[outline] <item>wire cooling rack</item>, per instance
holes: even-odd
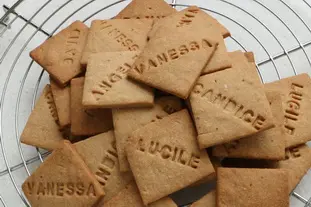
[[[84,21],[88,26],[93,19],[104,19],[112,17],[130,2],[126,0],[43,0],[39,1],[33,0],[20,0],[13,3],[8,0],[1,0],[0,4],[4,10],[3,15],[0,20],[0,151],[0,206],[30,206],[21,190],[21,185],[28,175],[32,173],[48,154],[48,152],[21,144],[19,140],[20,134],[34,105],[37,96],[48,81],[48,75],[34,62],[29,57],[29,51],[51,36],[59,31],[77,19]],[[263,82],[269,82],[304,72],[311,73],[311,0],[188,0],[166,1],[179,10],[191,5],[197,5],[216,18],[231,31],[232,37],[227,38],[226,43],[229,51],[237,50],[254,51],[259,73]],[[311,207],[311,175],[310,170],[291,195],[291,207]],[[180,206],[190,203],[204,194],[209,186],[199,186],[199,188],[184,190],[172,196]]]

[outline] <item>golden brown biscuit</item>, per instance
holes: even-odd
[[[166,116],[182,109],[182,105],[181,100],[175,97],[171,96],[165,96],[156,99],[153,107],[147,108],[139,108],[117,109],[113,109],[112,112],[113,116],[114,130],[116,138],[116,143],[121,172],[122,171],[126,171],[130,170],[128,161],[126,157],[125,148],[127,144],[127,140],[131,133],[136,130],[147,124],[155,121],[161,119]]]
[[[126,186],[123,190],[119,192],[119,194],[114,197],[109,201],[102,206],[103,207],[145,207],[142,200],[139,192],[135,182],[132,182]],[[169,197],[165,197],[148,205],[148,207],[177,207],[177,206]]]
[[[165,27],[165,33],[161,31],[164,34],[157,37],[151,37],[148,43],[135,62],[128,74],[133,79],[158,89],[177,96],[181,98],[186,99],[194,85],[201,72],[214,52],[218,43],[214,41],[211,34],[207,33],[196,32],[197,26],[193,25],[186,25],[181,27],[177,27],[169,30],[169,26]],[[170,27],[176,27],[174,25]]]
[[[76,78],[71,81],[71,113],[70,111],[71,117],[71,131],[72,135],[77,136],[82,136],[93,135],[109,131],[113,127],[112,120],[112,114],[110,109],[85,109],[82,104],[83,89],[84,83],[84,77]]]
[[[23,191],[30,203],[34,207],[54,207],[58,206],[77,207],[93,206],[98,200],[104,196],[104,192],[92,173],[89,170],[83,161],[69,141],[65,141],[60,143],[59,147],[53,151],[51,155],[39,166],[31,176],[26,179],[22,186]]]
[[[116,147],[115,139],[113,131],[109,131],[86,139],[82,141],[75,143],[76,149],[91,171],[95,176],[97,180],[101,185],[105,193],[104,201],[106,202],[116,195],[120,191],[125,188],[128,183],[134,179],[131,172],[124,173],[120,172],[117,154]]]
[[[274,163],[272,167],[283,169],[288,171],[289,175],[289,193],[295,189],[295,188],[303,177],[308,171],[311,167],[311,148],[304,144],[287,150],[286,153],[286,159]]]
[[[229,69],[228,70],[202,76],[198,80],[190,96],[190,102],[194,119],[198,133],[198,140],[201,149],[246,137],[268,129],[274,126],[271,110],[267,99],[265,93],[263,85],[260,80],[255,65],[252,63],[240,65],[241,67]]]
[[[193,31],[203,34],[207,34],[210,39],[218,43],[218,47],[216,48],[215,52],[207,64],[202,71],[202,74],[210,73],[225,69],[230,68],[232,64],[228,55],[226,47],[224,42],[223,35],[226,36],[231,35],[219,22],[197,7],[195,6],[191,6],[181,11],[176,13],[156,22],[153,27],[148,36],[149,36],[150,40],[168,36],[168,34],[176,32],[182,28],[186,28],[191,25]],[[179,35],[184,35],[190,31],[186,31]]]
[[[88,27],[80,21],[76,21],[43,43],[34,50],[30,52],[30,56],[50,74],[59,84],[63,86],[69,82],[73,78],[80,74],[83,71],[80,65],[80,60],[82,55],[82,51],[84,47],[86,40],[88,31]]]
[[[282,106],[282,101],[280,93],[275,91],[271,91],[266,93],[269,102],[271,107],[272,113],[274,117],[275,122],[275,127],[259,133],[255,135],[244,138],[231,142],[216,146],[213,149],[213,155],[220,157],[232,157],[239,158],[258,159],[277,160],[281,160],[285,158],[285,131],[283,127],[283,120],[284,114]]]
[[[190,116],[185,109],[162,118],[161,120],[150,123],[132,133],[126,150],[129,163],[144,203],[146,205],[190,185],[199,180],[213,173],[214,169],[205,150],[200,150],[197,144],[195,129]]]
[[[310,157],[311,155],[311,151],[310,147],[305,144],[286,150],[286,159],[278,161],[264,160],[251,160],[245,159],[227,158],[222,161],[222,166],[228,167],[251,168],[277,168],[287,170],[289,175],[289,193],[291,193],[295,188],[303,177],[308,171],[311,167],[311,161]]]
[[[133,0],[114,18],[119,19],[145,19],[143,18],[150,19],[160,19],[165,17],[176,12],[177,11],[173,8],[163,0]]]
[[[84,48],[83,53],[81,60],[81,65],[87,65],[90,54],[102,52],[130,51],[137,51],[142,50],[147,42],[147,35],[150,30],[152,26],[153,21],[145,19],[140,20],[138,19],[130,19],[126,20],[120,19],[115,19],[111,20],[96,20],[92,21],[91,27],[87,39],[86,44]]]
[[[152,29],[149,34],[149,36],[153,36],[156,31],[166,23],[168,23],[168,21],[172,24],[177,21],[179,23],[175,26],[179,26],[183,24],[185,25],[198,22],[205,27],[211,27],[219,33],[225,38],[229,36],[231,36],[230,31],[227,29],[214,18],[196,6],[191,6],[181,11],[172,13],[171,15],[163,19],[161,19],[155,22]]]
[[[282,96],[284,113],[284,127],[287,135],[286,138],[286,147],[290,147],[305,143],[311,140],[311,129],[309,126],[311,118],[311,82],[310,78],[308,74],[299,74],[301,75],[294,76],[276,81],[272,83],[265,84],[266,90],[276,90],[280,92]]]
[[[58,146],[59,142],[64,139],[57,123],[58,119],[57,112],[54,102],[53,97],[51,90],[50,85],[47,85],[44,89],[41,95],[29,117],[20,139],[22,143],[23,143],[35,146],[46,149],[51,150]]]
[[[127,78],[127,73],[131,68],[131,66],[134,62],[139,52],[123,51],[121,52],[111,52],[92,54],[89,60],[86,73],[83,94],[83,106],[90,108],[112,108],[135,107],[152,107],[154,98],[152,89]]]
[[[220,207],[266,207],[284,207],[289,206],[288,185],[288,174],[286,170],[276,169],[258,169],[236,168],[218,168],[217,173],[218,178],[217,183],[217,206]]]
[[[70,124],[70,90],[69,86],[67,86],[63,88],[59,86],[56,82],[51,79],[50,78],[51,91],[53,95],[54,100],[57,111],[60,128],[63,129],[69,126]]]

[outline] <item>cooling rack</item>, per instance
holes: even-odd
[[[84,21],[88,26],[93,19],[103,19],[112,17],[130,2],[126,0],[43,0],[39,1],[33,0],[19,0],[15,2],[8,0],[1,0],[0,5],[5,11],[0,19],[0,152],[0,206],[11,207],[30,206],[21,190],[21,185],[28,175],[32,173],[48,154],[46,151],[21,144],[19,140],[20,134],[35,103],[37,96],[48,81],[48,75],[34,62],[29,57],[29,51],[51,36],[59,31],[77,19]],[[191,0],[167,0],[172,6],[179,10],[191,5],[197,5],[217,19],[231,31],[232,36],[225,40],[229,51],[239,50],[255,52],[258,71],[263,82],[269,82],[304,72],[311,73],[311,1],[307,0]],[[291,207],[311,207],[311,173],[310,170],[297,187],[291,194]],[[192,202],[203,195],[210,186],[204,185],[197,188],[184,190],[172,196],[179,205],[183,206]]]

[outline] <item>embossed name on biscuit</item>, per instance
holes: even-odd
[[[198,168],[200,161],[200,156],[199,156],[194,153],[188,152],[187,150],[176,147],[166,144],[162,144],[158,142],[151,141],[150,143],[145,143],[143,139],[139,139],[139,144],[137,150],[146,153],[157,156],[165,160],[169,160],[195,169]]]
[[[65,51],[64,55],[63,64],[68,65],[69,65],[73,64],[74,60],[75,57],[78,52],[77,47],[79,43],[79,39],[81,34],[81,31],[78,29],[74,29],[73,31],[70,31],[67,39],[65,45]]]
[[[57,123],[58,119],[58,116],[56,107],[54,102],[53,97],[51,90],[49,90],[45,93],[45,97],[47,101],[47,103],[49,107],[50,112],[52,116]]]
[[[203,38],[201,42],[195,41],[188,42],[187,44],[183,44],[176,48],[169,49],[161,53],[156,55],[153,57],[148,59],[143,62],[141,62],[138,64],[134,64],[132,68],[137,72],[141,74],[146,70],[150,69],[151,68],[156,68],[169,62],[177,60],[183,56],[187,55],[188,53],[200,50],[204,48],[208,48],[213,46],[212,45],[208,40],[204,39]]]
[[[116,146],[115,142],[112,142],[110,146],[110,149],[107,150],[104,157],[103,157],[101,162],[96,171],[95,176],[99,183],[103,186],[105,186],[106,185],[108,181],[110,176],[115,168],[118,161],[117,151],[116,150]]]
[[[121,31],[117,28],[111,24],[108,23],[108,21],[104,21],[104,20],[100,22],[100,32],[106,33],[111,37],[118,43],[122,46],[126,48],[131,51],[135,51],[139,50],[139,48],[138,44],[135,44],[133,40],[127,36],[124,32]]]
[[[28,191],[30,195],[37,195],[58,197],[71,196],[75,195],[76,196],[96,196],[95,186],[91,183],[86,185],[84,183],[80,182],[68,182],[64,183],[58,182],[27,182],[27,184],[26,185],[29,191]]]
[[[131,69],[131,65],[127,63],[122,64],[124,65],[118,67],[115,71],[107,75],[102,78],[102,81],[99,82],[92,91],[92,94],[94,94],[96,98],[96,100],[99,100],[101,96],[108,92],[113,86],[115,83],[125,78],[127,74],[127,71]]]
[[[264,123],[266,119],[261,115],[255,112],[254,110],[246,108],[244,105],[235,101],[233,97],[230,98],[223,94],[215,92],[214,89],[206,89],[202,83],[197,83],[192,92],[193,94],[198,95],[205,100],[220,107],[231,114],[241,119],[245,122],[249,124],[254,128],[257,130],[260,130],[264,124]]]
[[[188,9],[184,14],[180,20],[177,25],[177,27],[182,27],[182,26],[191,24],[193,20],[193,18],[195,18],[197,13],[200,11],[198,8],[190,8],[192,9]]]
[[[167,17],[163,15],[146,15],[142,18],[144,19],[144,18],[149,19],[161,19]],[[138,16],[134,17],[130,17],[126,16],[128,17],[123,17],[123,19],[141,19],[141,17]]]
[[[295,127],[294,126],[297,121],[298,121],[300,114],[301,103],[303,99],[303,95],[302,91],[304,87],[301,85],[296,83],[292,83],[291,88],[291,90],[287,97],[287,102],[286,102],[284,126],[286,130],[286,133],[290,135],[294,135],[295,131]]]

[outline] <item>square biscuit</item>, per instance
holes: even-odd
[[[186,28],[191,26],[192,30],[198,33],[207,34],[210,39],[218,43],[218,47],[216,48],[215,52],[206,65],[202,71],[202,74],[210,73],[229,68],[232,66],[230,59],[228,56],[227,50],[224,41],[223,36],[231,35],[219,22],[196,6],[191,6],[181,11],[176,13],[156,22],[153,27],[148,36],[151,40],[163,37],[165,37],[169,34],[176,32],[182,28]],[[184,34],[187,32],[183,32],[182,36]]]
[[[274,119],[275,127],[245,138],[240,139],[232,142],[226,143],[222,145],[218,145],[213,148],[213,156],[222,157],[228,157],[241,158],[254,159],[277,160],[281,160],[285,158],[285,131],[283,127],[283,122],[284,112],[282,106],[282,101],[280,93],[276,91],[271,91],[266,93],[268,100],[269,101]]]
[[[302,74],[286,78],[270,83],[264,85],[267,90],[275,90],[280,92],[282,97],[284,114],[283,122],[283,126],[285,130],[286,134],[286,148],[291,147],[306,143],[311,140],[311,129],[309,126],[311,118],[311,82],[310,78],[308,74]]]
[[[200,148],[205,148],[224,143],[240,139],[274,127],[274,123],[269,103],[265,94],[264,87],[259,78],[255,64],[250,63],[246,64],[242,64],[241,67],[233,68],[227,70],[201,76],[197,82],[189,98],[192,111],[198,134],[198,139]]]
[[[70,80],[78,75],[83,72],[83,68],[81,68],[80,61],[82,55],[82,51],[85,45],[88,32],[88,27],[80,21],[76,21],[43,43],[34,50],[30,52],[30,56],[50,74],[50,76],[62,86],[65,86]]]
[[[108,132],[97,135],[76,143],[74,145],[77,151],[84,161],[90,170],[94,175],[97,181],[98,181],[105,192],[104,202],[108,201],[126,187],[133,179],[132,173],[130,172],[122,173],[119,168],[119,166],[116,148],[115,137],[113,131],[108,131]]]
[[[58,206],[79,207],[92,206],[96,204],[98,200],[104,196],[104,192],[92,173],[89,170],[73,146],[69,141],[62,141],[59,145],[30,176],[25,181],[22,186],[23,191],[32,207],[54,207]]]
[[[179,97],[185,99],[188,97],[198,77],[200,76],[201,72],[214,52],[218,43],[213,41],[208,34],[196,32],[190,24],[189,26],[178,28],[171,32],[169,36],[167,35],[157,38],[151,38],[150,40],[137,59],[128,74],[130,78],[150,86]],[[182,35],[186,33],[188,35]]]
[[[76,78],[71,80],[71,87],[70,85],[71,93],[71,108],[70,112],[71,116],[71,134],[75,136],[85,136],[94,135],[105,132],[109,131],[113,128],[112,117],[111,109],[87,109],[83,107],[82,103],[84,83],[85,77]]]
[[[64,139],[57,123],[58,121],[57,109],[56,109],[50,85],[46,85],[41,95],[29,117],[20,139],[22,143],[42,148],[49,150],[52,150],[58,146],[60,141],[64,140]]]
[[[148,124],[133,132],[130,137],[126,148],[127,156],[132,171],[144,203],[146,205],[196,182],[215,172],[214,169],[205,150],[200,150],[196,140],[196,132],[188,111],[185,109],[165,117],[160,120]]]
[[[90,57],[86,72],[83,93],[83,98],[82,102],[84,107],[89,108],[112,108],[135,107],[151,107],[154,101],[153,90],[147,86],[141,84],[127,78],[127,74],[139,53],[130,51],[124,51],[122,52],[111,52],[92,54]]]
[[[123,10],[118,13],[115,18],[118,19],[145,19],[143,18],[149,19],[153,19],[155,20],[163,18],[172,14],[176,12],[176,10],[171,6],[163,0],[132,0]]]
[[[181,100],[176,97],[170,96],[165,96],[156,98],[154,106],[150,107],[134,108],[112,109],[113,120],[115,136],[116,136],[116,143],[120,168],[121,171],[129,171],[130,169],[128,161],[127,161],[125,149],[127,145],[127,140],[131,133],[145,125],[154,121],[159,120],[168,115],[178,111],[182,109],[182,104]]]
[[[236,168],[218,168],[217,173],[217,206],[220,207],[269,207],[284,207],[289,206],[288,181],[288,174],[286,170],[278,169],[258,169]]]
[[[90,55],[94,53],[105,52],[130,51],[139,51],[143,49],[147,42],[147,35],[150,30],[152,26],[153,21],[146,19],[114,19],[110,20],[96,20],[92,21],[90,29],[84,49],[83,54],[81,60],[81,64],[85,66],[88,62]]]

